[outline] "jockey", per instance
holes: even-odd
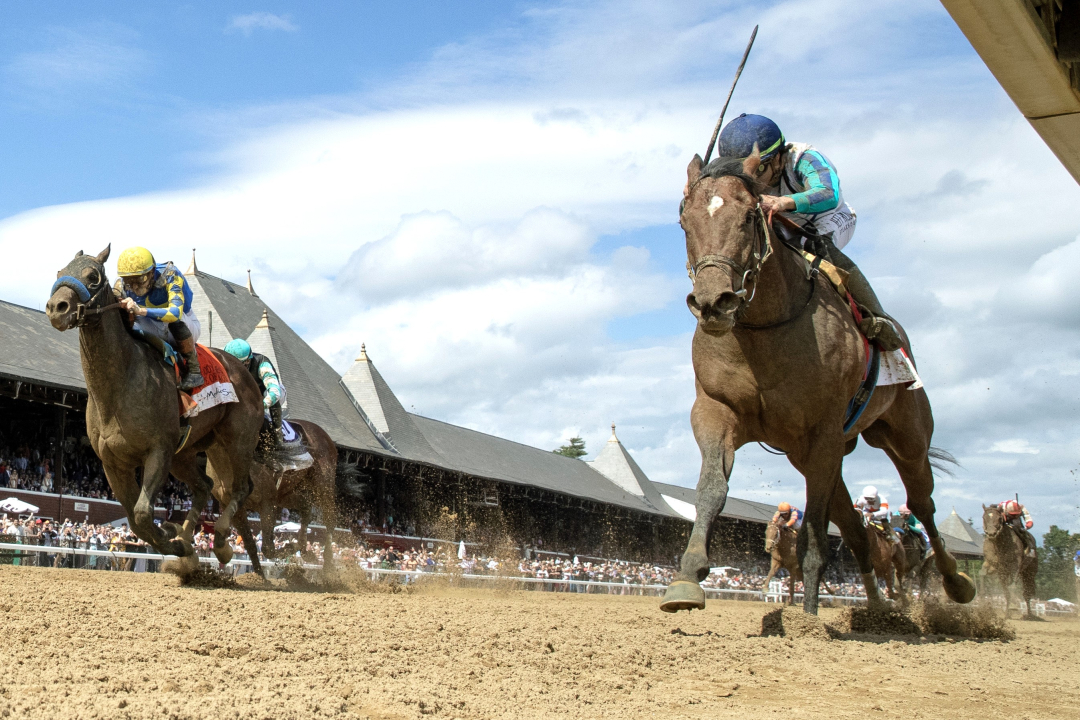
[[[792,530],[797,530],[801,528],[803,517],[803,512],[786,502],[780,502],[778,508],[772,519],[772,523],[777,524]]]
[[[172,340],[185,359],[187,367],[180,384],[180,390],[190,391],[204,383],[195,346],[200,334],[200,323],[191,310],[192,292],[182,273],[170,262],[157,264],[149,251],[141,246],[125,249],[119,256],[117,265],[119,278],[113,290],[123,308],[134,315],[136,325],[146,334],[164,341]]]
[[[284,398],[285,392],[273,364],[266,356],[253,352],[248,342],[237,337],[226,344],[224,351],[232,355],[245,364],[258,385],[263,394],[263,404],[269,415],[274,433],[275,441],[279,448],[285,444],[282,427],[282,413],[281,402]]]
[[[864,316],[859,328],[868,339],[875,340],[886,351],[899,349],[903,344],[896,326],[885,312],[867,279],[853,261],[841,251],[851,239],[856,225],[856,214],[844,200],[835,166],[821,153],[808,144],[787,142],[779,127],[771,120],[763,116],[742,114],[727,124],[720,134],[717,147],[718,158],[747,158],[757,149],[761,159],[756,179],[766,190],[760,198],[761,207],[766,213],[781,212],[793,222],[825,238],[825,248],[815,248],[815,252],[849,274],[845,285]]]
[[[902,504],[898,511],[898,515],[901,522],[901,528],[897,530],[898,533],[909,532],[920,541],[920,552],[924,557],[930,545],[929,537],[921,523],[915,518],[906,504]]]
[[[1036,556],[1036,541],[1029,531],[1033,526],[1032,518],[1026,508],[1016,500],[1005,500],[998,505],[1004,521],[1014,529],[1023,542],[1026,556]]]
[[[866,486],[858,500],[854,503],[854,507],[862,512],[866,525],[877,524],[884,526],[888,523],[890,515],[888,500],[879,494],[875,486]]]

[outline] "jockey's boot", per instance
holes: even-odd
[[[276,403],[269,408],[275,446],[279,449],[285,446],[282,424],[282,410],[280,404]]]
[[[170,332],[177,345],[178,350],[184,357],[186,361],[186,370],[180,382],[179,388],[184,391],[189,391],[204,384],[194,339],[190,329],[181,319],[169,324]]]
[[[885,352],[903,348],[903,341],[897,327],[884,310],[869,282],[855,263],[830,242],[829,259],[834,265],[848,273],[847,287],[848,291],[864,316],[859,328],[868,339],[876,342]]]

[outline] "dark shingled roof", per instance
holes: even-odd
[[[472,475],[515,484],[537,487],[554,492],[620,506],[646,513],[676,516],[668,507],[656,508],[643,499],[624,491],[584,462],[547,451],[410,413],[413,420],[430,444],[446,462],[448,467]]]
[[[85,392],[85,382],[81,366],[78,331],[61,332],[52,327],[46,315],[42,312],[0,300],[0,374],[14,378],[35,381],[65,389]]]

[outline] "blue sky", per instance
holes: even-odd
[[[0,10],[0,247],[14,272],[0,281],[0,297],[40,308],[52,275],[76,251],[141,244],[184,267],[196,246],[201,269],[238,281],[250,267],[261,295],[340,371],[347,369],[362,341],[407,408],[545,448],[578,434],[599,449],[612,422],[645,471],[656,480],[694,485],[700,460],[687,422],[693,395],[684,242],[675,217],[688,160],[704,146],[752,26],[762,29],[729,113],[756,112],[776,118],[790,139],[811,142],[833,160],[860,224],[849,250],[912,336],[937,419],[936,441],[963,461],[956,477],[940,479],[938,508],[978,517],[980,504],[1023,493],[1043,530],[1051,522],[1079,529],[1080,424],[1077,224],[1067,213],[1038,210],[1077,206],[1077,186],[1031,130],[937,1],[844,3],[839,0],[656,3],[624,2],[487,3],[4,3]],[[747,447],[738,453],[731,492],[767,501],[802,500],[802,481],[784,461]],[[903,490],[883,455],[862,448],[846,461],[846,478],[853,489],[872,481],[895,498]]]

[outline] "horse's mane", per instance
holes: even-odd
[[[732,177],[740,180],[748,191],[756,197],[760,194],[761,189],[757,181],[743,170],[743,160],[739,158],[732,158],[718,157],[710,162],[701,170],[701,179]]]

